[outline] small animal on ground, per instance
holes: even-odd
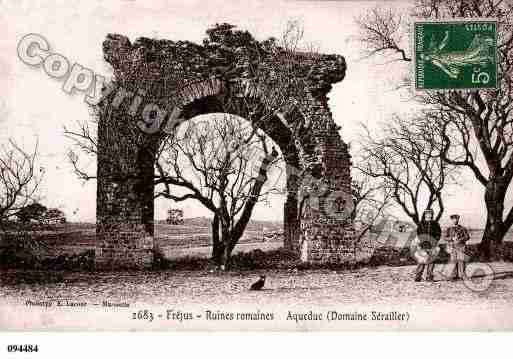
[[[265,275],[261,275],[259,279],[251,285],[250,290],[260,290],[264,287],[265,281],[266,276]]]

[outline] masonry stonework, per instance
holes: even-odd
[[[256,41],[249,32],[236,30],[229,24],[221,24],[207,30],[207,37],[201,45],[185,41],[154,40],[141,37],[133,43],[123,35],[109,34],[103,45],[105,59],[114,69],[114,79],[96,109],[98,116],[98,174],[96,263],[99,269],[144,268],[152,265],[153,257],[153,204],[155,155],[161,140],[172,133],[175,126],[197,115],[220,112],[231,113],[252,121],[254,114],[243,109],[242,101],[258,104],[268,116],[256,125],[268,134],[280,148],[286,161],[287,184],[284,218],[285,247],[301,254],[303,260],[321,263],[347,261],[354,247],[349,213],[352,207],[350,166],[351,162],[347,147],[341,138],[328,106],[328,95],[333,83],[343,80],[347,64],[342,56],[294,52],[273,45],[274,40]],[[154,112],[155,121],[143,121],[144,112],[149,109]],[[140,131],[146,125],[149,131]]]

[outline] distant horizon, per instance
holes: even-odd
[[[281,224],[285,223],[283,221],[255,219],[250,219],[250,223],[253,222],[264,222],[276,224]],[[95,226],[96,222],[92,222],[84,221],[80,222],[73,221],[69,221],[68,224],[91,224]],[[480,230],[484,231],[485,228],[483,227],[463,226],[471,230]],[[184,217],[184,219],[211,219],[211,217],[199,216],[201,217]],[[415,222],[400,221],[407,224],[415,226]],[[154,223],[158,221],[163,221],[167,220],[164,218],[160,218],[162,219],[156,219],[155,218]],[[512,228],[506,233],[513,233],[513,228]],[[442,223],[442,227],[447,227],[450,225],[443,225]]]

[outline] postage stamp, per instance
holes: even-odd
[[[415,90],[439,90],[496,88],[498,84],[497,77],[497,22],[492,19],[460,19],[445,21],[414,21],[414,66]]]

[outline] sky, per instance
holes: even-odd
[[[394,113],[411,113],[412,105],[394,88],[394,84],[411,70],[408,63],[390,61],[384,58],[364,58],[354,19],[377,5],[372,1],[247,1],[157,1],[127,0],[105,1],[12,1],[0,0],[0,22],[4,33],[0,41],[0,142],[12,137],[28,149],[38,140],[41,156],[40,161],[45,170],[42,192],[42,204],[62,209],[70,221],[95,221],[96,181],[83,182],[74,175],[66,155],[73,143],[64,136],[64,127],[73,127],[76,122],[91,118],[82,93],[69,95],[62,90],[63,81],[50,78],[41,67],[31,67],[22,62],[16,55],[17,44],[23,36],[32,33],[40,34],[49,41],[51,50],[64,56],[72,63],[77,63],[107,77],[112,76],[112,68],[103,60],[102,43],[108,33],[119,33],[128,36],[132,41],[141,36],[174,40],[188,40],[200,43],[205,36],[205,30],[216,23],[227,22],[249,31],[258,39],[280,36],[288,20],[299,20],[304,24],[306,42],[316,44],[322,53],[334,53],[343,55],[348,65],[346,78],[335,86],[329,94],[329,103],[335,122],[342,127],[340,132],[344,141],[354,145],[358,139],[359,123],[365,123],[372,127],[384,122]],[[461,213],[463,221],[476,226],[483,225],[485,218],[482,203],[483,191],[469,172],[462,175],[463,187],[452,191],[446,202],[447,213]],[[284,197],[273,197],[268,204],[259,205],[254,212],[254,219],[271,220],[282,220]],[[186,217],[209,216],[209,212],[195,202],[187,202],[182,204]],[[164,218],[166,209],[173,203],[159,200],[156,204],[156,219]],[[387,1],[378,4],[405,9],[409,2]]]

